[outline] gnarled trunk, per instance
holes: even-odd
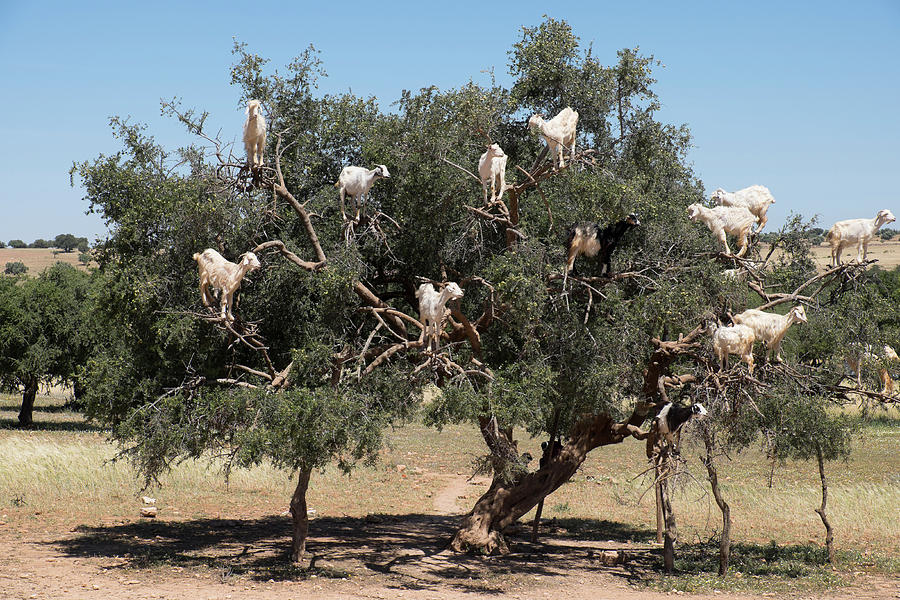
[[[32,425],[33,420],[33,412],[35,400],[39,382],[38,378],[34,377],[28,377],[25,381],[25,386],[22,403],[18,417],[19,425],[24,426]]]
[[[292,515],[293,527],[291,558],[291,562],[299,562],[302,558],[305,551],[306,542],[308,531],[308,520],[306,496],[311,473],[311,469],[304,468],[299,471],[298,482],[292,497],[290,504],[290,511]]]
[[[714,463],[714,443],[708,432],[704,437],[706,452],[704,463],[708,473],[708,477],[715,500],[722,514],[723,526],[720,542],[718,575],[723,577],[726,573],[729,565],[730,555],[730,532],[731,526],[730,511],[730,507],[723,497],[718,484],[717,470]]]
[[[629,435],[639,436],[644,433],[634,427],[616,424],[608,415],[597,415],[584,418],[574,427],[569,441],[546,466],[523,476],[512,482],[505,482],[496,476],[489,489],[477,502],[471,512],[466,516],[451,543],[451,548],[457,552],[475,548],[487,553],[507,553],[509,550],[502,532],[539,503],[545,497],[571,478],[583,462],[590,451],[598,446],[620,442]]]

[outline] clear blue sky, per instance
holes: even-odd
[[[328,76],[319,87],[322,92],[347,91],[378,98],[384,109],[405,90],[435,84],[443,88],[488,81],[482,70],[494,68],[500,82],[508,85],[506,52],[520,36],[520,27],[538,25],[544,13],[568,21],[604,64],[613,64],[617,49],[638,46],[667,65],[656,72],[664,122],[688,124],[695,137],[691,160],[709,192],[720,186],[732,190],[759,183],[769,187],[778,201],[769,212],[771,229],[779,227],[789,211],[821,215],[823,227],[838,219],[873,216],[881,207],[899,211],[900,131],[900,4],[897,0],[840,2],[599,2],[570,3],[410,2],[260,2],[253,20],[246,16],[250,2],[28,2],[0,0],[0,74],[7,106],[0,147],[0,240],[47,238],[66,231],[93,238],[105,231],[96,215],[84,216],[83,189],[69,187],[70,164],[119,149],[108,128],[108,117],[119,114],[148,124],[156,138],[171,148],[188,141],[179,125],[160,115],[159,98],[181,97],[185,105],[210,110],[210,121],[229,139],[237,139],[243,118],[236,89],[229,86],[232,38],[248,43],[250,50],[271,59],[271,66],[283,66],[311,42],[320,50]]]

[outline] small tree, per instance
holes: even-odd
[[[27,273],[27,267],[23,262],[19,261],[12,261],[6,263],[4,272],[8,275],[19,275]]]
[[[53,243],[52,241],[46,240],[41,238],[37,238],[29,247],[33,248],[37,248],[44,249],[52,247]]]
[[[92,346],[90,335],[93,330],[88,324],[90,276],[68,264],[57,263],[36,277],[26,280],[20,286],[7,278],[0,279],[0,385],[8,390],[19,389],[23,391],[23,400],[18,419],[21,426],[31,425],[36,393],[41,382],[71,382],[85,363]]]
[[[88,240],[84,237],[79,237],[81,238],[77,238],[77,248],[80,253],[86,253],[89,251],[90,247]]]
[[[12,248],[20,249],[22,248],[26,248],[27,244],[22,240],[18,239],[17,239],[10,240],[9,245]]]

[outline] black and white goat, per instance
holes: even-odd
[[[697,403],[690,406],[682,406],[669,402],[662,407],[656,417],[658,433],[675,449],[675,436],[682,426],[682,425],[693,417],[702,418],[708,414],[702,404]]]
[[[636,214],[631,213],[626,218],[602,228],[599,223],[581,223],[570,228],[566,242],[567,264],[564,276],[564,287],[566,282],[568,274],[573,271],[575,258],[580,255],[591,257],[600,255],[601,267],[601,275],[609,276],[611,272],[611,256],[625,232],[634,227],[640,226],[640,222]]]

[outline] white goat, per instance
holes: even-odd
[[[242,280],[247,273],[261,267],[260,263],[254,252],[248,252],[242,255],[238,265],[227,260],[214,249],[207,249],[200,253],[194,253],[193,258],[198,264],[201,296],[204,305],[208,307],[212,305],[215,299],[208,289],[210,285],[215,290],[221,290],[221,318],[233,322],[232,308],[233,294],[240,286]]]
[[[505,181],[505,173],[508,157],[497,143],[493,143],[488,148],[480,157],[478,170],[484,192],[484,202],[487,203],[488,195],[488,182],[490,182],[491,194],[491,202],[501,199],[506,186]],[[499,186],[499,192],[496,190]]]
[[[575,154],[575,147],[577,123],[579,117],[578,113],[569,107],[567,107],[549,121],[545,121],[542,115],[536,114],[530,118],[528,124],[530,128],[540,130],[548,146],[554,165],[560,168],[565,167],[564,156],[564,150],[569,149],[572,158]]]
[[[782,360],[781,351],[781,344],[787,331],[793,323],[800,322],[806,323],[807,319],[803,305],[794,306],[786,315],[765,312],[755,309],[749,309],[731,318],[735,324],[742,324],[750,327],[753,331],[757,340],[764,342],[767,347],[767,361],[774,349],[777,363]]]
[[[737,236],[740,247],[737,257],[743,256],[747,250],[748,240],[748,235],[752,226],[758,220],[746,207],[732,207],[718,206],[711,208],[706,207],[698,203],[693,203],[688,208],[688,215],[690,220],[695,221],[699,220],[706,224],[710,231],[721,241],[727,254],[731,254],[726,234],[731,234]]]
[[[748,365],[751,376],[754,370],[753,347],[756,337],[753,329],[746,325],[739,324],[721,328],[713,323],[710,328],[712,336],[713,349],[720,363],[722,369],[727,368],[728,354],[737,354]]]
[[[758,218],[759,224],[757,231],[761,231],[767,222],[767,211],[770,205],[775,203],[775,200],[768,188],[760,185],[755,185],[731,193],[727,192],[723,189],[719,188],[712,194],[712,198],[718,205],[736,207],[745,207]]]
[[[419,341],[427,340],[428,345],[434,344],[435,348],[438,346],[442,323],[445,317],[446,305],[448,301],[462,298],[464,294],[462,289],[454,282],[449,282],[439,294],[430,283],[425,283],[419,286],[415,294],[419,301],[419,314],[423,328]]]
[[[263,156],[266,140],[266,123],[263,116],[260,112],[260,100],[250,100],[245,111],[248,116],[243,127],[243,140],[247,156],[248,165],[253,169],[257,169],[263,165]]]
[[[391,178],[386,165],[376,165],[375,169],[368,169],[364,167],[348,166],[343,168],[335,185],[339,190],[342,216],[346,221],[345,204],[345,196],[349,195],[353,198],[356,211],[355,221],[359,221],[360,207],[375,181],[381,178]]]
[[[832,265],[838,267],[843,248],[857,244],[857,261],[862,263],[866,258],[868,244],[883,225],[896,221],[890,210],[885,209],[878,212],[874,219],[854,219],[839,221],[835,223],[825,236],[831,247]]]

